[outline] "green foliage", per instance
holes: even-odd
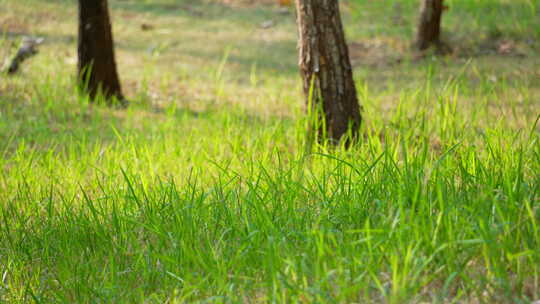
[[[301,109],[302,98],[298,76],[289,63],[295,60],[293,21],[282,16],[273,32],[261,32],[257,22],[267,19],[268,8],[238,9],[230,19],[212,20],[184,14],[142,13],[124,5],[142,5],[136,1],[114,1],[120,72],[132,105],[126,112],[92,105],[75,88],[74,42],[54,37],[68,34],[74,27],[74,6],[32,0],[42,11],[16,2],[2,3],[13,15],[29,16],[48,9],[50,23],[39,27],[50,41],[18,76],[0,81],[0,303],[76,303],[244,303],[360,303],[453,302],[526,303],[539,298],[540,290],[540,149],[538,56],[521,57],[497,55],[471,58],[448,57],[373,66],[360,65],[355,71],[364,112],[363,141],[349,150],[308,145],[305,135],[309,124]],[[156,32],[142,33],[137,25],[152,20]],[[142,40],[158,44],[161,52],[148,52]],[[352,42],[365,37],[349,24]],[[176,35],[190,38],[178,45],[170,35]],[[7,49],[11,39],[0,39],[0,49]],[[210,36],[206,39],[195,39],[200,31]],[[209,5],[210,13],[223,7]],[[256,36],[247,41],[231,39]],[[368,6],[380,1],[365,1]]]

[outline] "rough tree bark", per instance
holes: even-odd
[[[336,144],[349,130],[353,138],[357,136],[362,119],[351,65],[339,8],[339,0],[296,0],[297,18],[299,37],[299,64],[303,82],[303,87],[307,103],[311,110],[322,109],[322,114],[316,118],[325,122],[317,125],[320,140],[328,139]]]
[[[421,51],[425,50],[432,46],[440,47],[441,45],[440,39],[442,14],[444,9],[443,0],[422,0],[420,12],[420,19],[417,31],[416,44],[417,49]]]
[[[79,28],[78,51],[78,74],[80,83],[90,96],[93,101],[97,95],[101,94],[111,103],[114,96],[124,107],[126,103],[121,91],[121,87],[116,67],[113,40],[107,0],[79,0]]]

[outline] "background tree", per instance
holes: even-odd
[[[124,106],[128,105],[127,104],[121,92],[121,87],[117,71],[114,52],[114,46],[112,34],[107,0],[79,0],[79,28],[78,51],[78,73],[80,84],[88,93],[93,101],[97,95],[101,94],[111,103],[114,98]]]
[[[440,35],[441,31],[441,24],[442,14],[445,7],[443,3],[444,0],[421,0],[420,18],[417,31],[416,44],[417,49],[421,51],[425,50],[432,46],[441,47]]]
[[[361,123],[361,115],[347,46],[339,8],[339,1],[333,0],[296,0],[297,18],[299,37],[299,61],[300,69],[303,80],[303,87],[308,105],[318,113],[316,117],[318,123],[316,127],[320,139],[328,138],[333,142],[338,142],[349,130],[354,138],[356,136]]]

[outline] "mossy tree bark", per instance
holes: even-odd
[[[81,85],[87,92],[93,101],[100,94],[104,97],[111,103],[114,97],[125,107],[125,100],[122,94],[115,59],[113,38],[107,0],[79,0],[79,26],[78,49],[78,71],[79,81]]]
[[[441,43],[440,39],[442,14],[444,9],[443,0],[422,0],[420,12],[420,18],[417,31],[416,46],[418,50],[423,51],[433,46],[439,47]]]
[[[318,122],[316,127],[320,140],[328,139],[336,144],[342,137],[350,132],[351,137],[347,137],[347,141],[356,138],[362,119],[354,79],[339,8],[339,0],[296,0],[297,18],[299,37],[299,64],[303,82],[303,87],[309,110],[320,114],[315,117]]]

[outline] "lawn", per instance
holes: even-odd
[[[77,6],[73,0],[0,0],[0,58],[10,57],[25,34],[46,38],[37,56],[25,62],[19,75],[0,77],[0,303],[530,303],[540,298],[540,5],[534,0],[448,0],[444,38],[454,51],[444,56],[414,54],[410,49],[417,13],[417,0],[371,0],[341,1],[364,120],[359,144],[349,149],[316,145],[306,139],[307,127],[297,61],[295,11],[253,1],[167,0],[110,0],[118,66],[123,89],[131,104],[127,111],[90,103],[76,91],[75,76],[77,57]]]

